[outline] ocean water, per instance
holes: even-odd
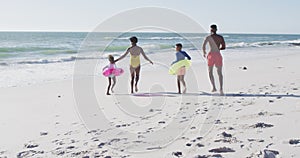
[[[96,33],[92,35],[96,37],[89,45],[82,55],[78,59],[77,53],[81,45],[88,33],[82,32],[0,32],[0,76],[0,87],[7,87],[32,84],[37,83],[72,78],[73,64],[76,59],[86,60],[97,59],[101,60],[106,58],[107,54],[113,54],[117,56],[121,54],[130,46],[129,37],[136,36],[139,38],[139,45],[142,46],[146,53],[159,53],[167,51],[173,51],[174,45],[179,42],[183,43],[185,51],[194,51],[201,47],[202,41],[207,34],[198,34],[188,33],[183,34],[167,33],[105,33]],[[244,56],[243,52],[253,52],[262,48],[279,49],[300,49],[300,35],[252,34],[223,34],[227,45],[227,52],[241,52],[237,56]],[[89,52],[99,52],[99,55],[94,56]]]

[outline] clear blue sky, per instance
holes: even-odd
[[[0,14],[0,31],[89,31],[93,30],[97,24],[115,14],[128,9],[139,7],[152,6],[163,7],[177,10],[189,16],[194,19],[203,26],[208,26],[213,23],[218,24],[220,32],[227,33],[281,33],[300,34],[300,23],[299,16],[300,0],[209,0],[122,0],[2,0]]]

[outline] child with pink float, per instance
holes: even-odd
[[[109,82],[107,90],[106,95],[110,95],[110,89],[113,94],[114,92],[114,90],[113,89],[116,83],[116,76],[117,76],[121,75],[124,71],[123,69],[119,68],[116,67],[115,61],[113,56],[111,55],[109,55],[108,57],[109,63],[110,61],[109,65],[105,66],[103,69],[103,75],[106,77],[108,77],[108,82]],[[113,82],[112,86],[111,84],[111,79]]]

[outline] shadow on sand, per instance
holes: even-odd
[[[261,97],[280,98],[300,98],[300,95],[288,94],[256,94],[238,93],[225,93],[225,95],[223,96],[221,96],[217,93],[210,93],[201,91],[200,93],[192,93],[180,94],[173,92],[162,92],[144,93],[126,94],[114,94],[117,95],[129,95],[139,97],[170,97],[189,96],[204,96],[229,97]]]
[[[255,94],[239,93],[226,93],[225,92],[224,97],[263,97],[280,98],[300,98],[300,95],[288,94]],[[198,94],[198,95],[205,96],[220,96],[220,95],[216,93],[212,93],[203,92],[199,93]]]

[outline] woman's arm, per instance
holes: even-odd
[[[127,56],[131,47],[129,47],[123,55],[122,55],[117,59],[114,61],[116,62],[120,60],[121,60]]]
[[[147,57],[142,48],[141,49],[141,53],[145,59],[146,60],[150,62],[152,64],[154,63]]]

